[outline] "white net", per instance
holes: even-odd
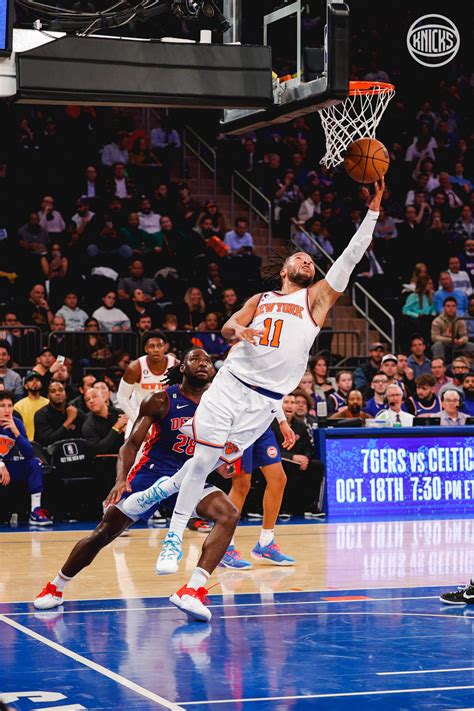
[[[350,94],[345,100],[338,104],[318,109],[326,139],[326,153],[320,162],[328,168],[334,167],[343,161],[344,153],[351,143],[360,138],[375,138],[375,131],[390,100],[395,93],[394,86],[387,84],[371,84],[369,88],[365,87],[360,89],[351,86]]]

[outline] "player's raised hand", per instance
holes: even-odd
[[[234,336],[238,341],[246,341],[253,345],[257,345],[258,339],[264,335],[264,330],[258,330],[243,326],[239,326],[235,327]]]
[[[294,432],[286,420],[279,423],[280,430],[283,437],[282,447],[289,450],[293,447],[296,441],[296,437]]]
[[[383,195],[385,188],[385,181],[383,177],[374,184],[375,193],[371,198],[368,204],[368,209],[375,211],[379,211]]]

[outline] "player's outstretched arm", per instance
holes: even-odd
[[[242,308],[230,317],[221,330],[223,337],[230,340],[244,340],[255,346],[255,338],[259,338],[263,335],[263,331],[247,328],[253,319],[262,294],[257,294],[248,299]]]
[[[127,479],[128,474],[134,463],[137,453],[145,438],[152,424],[161,421],[168,409],[168,398],[166,393],[159,393],[148,396],[141,404],[138,416],[134,423],[129,437],[119,450],[116,475],[116,482],[105,501],[105,506],[113,505],[119,501],[124,491],[131,491]]]
[[[135,360],[127,367],[120,381],[117,396],[118,403],[119,407],[131,420],[135,418],[136,411],[131,402],[131,397],[134,390],[134,385],[140,381],[140,364],[138,360]]]
[[[385,184],[383,177],[374,184],[375,192],[371,198],[368,190],[364,187],[364,194],[368,201],[368,211],[364,219],[344,251],[332,265],[325,277],[310,288],[310,294],[313,316],[321,328],[328,312],[347,287],[352,273],[355,267],[359,263],[369,246],[373,238],[373,233],[378,217]]]

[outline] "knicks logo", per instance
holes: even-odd
[[[229,441],[230,442],[227,442],[224,449],[224,453],[227,455],[231,455],[238,452],[239,448],[233,443]]]
[[[9,437],[0,435],[0,456],[4,456],[8,454],[10,450],[14,447],[15,443],[15,440]]]

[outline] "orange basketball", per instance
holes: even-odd
[[[348,148],[344,155],[344,166],[346,171],[351,178],[357,182],[362,183],[372,183],[384,176],[388,169],[390,161],[388,152],[384,144],[377,140],[372,138],[362,138],[353,142]]]

